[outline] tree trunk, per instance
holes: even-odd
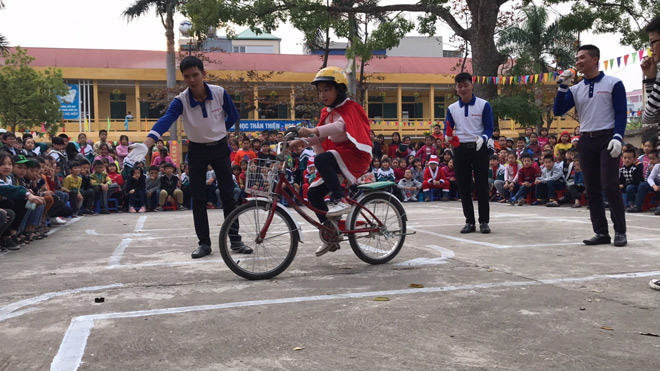
[[[467,39],[470,43],[472,52],[472,62],[473,74],[479,76],[496,76],[500,65],[506,62],[506,57],[498,52],[493,35],[494,34],[499,12],[500,5],[494,0],[468,0],[467,3],[472,16],[471,26],[467,31]],[[497,87],[493,84],[477,84],[475,87],[475,95],[487,100],[494,98],[497,94]]]
[[[323,62],[322,68],[326,68],[327,66],[330,49],[330,28],[329,25],[326,29],[325,44]]]
[[[173,89],[176,85],[176,72],[174,30],[174,19],[173,21],[174,10],[173,5],[168,7],[166,17],[166,30],[165,34],[167,42],[166,69],[167,69],[167,89]],[[178,119],[170,129],[170,140],[178,140]],[[169,101],[173,98],[169,92]]]

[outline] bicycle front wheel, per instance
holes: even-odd
[[[392,200],[395,196],[378,193],[373,193],[365,196],[360,202],[364,208],[354,207],[349,216],[348,230],[353,230],[365,228],[378,228],[378,231],[349,234],[348,239],[354,253],[363,261],[370,264],[382,264],[390,261],[399,253],[405,241],[406,225],[405,213],[400,203]],[[378,221],[382,223],[380,227]]]
[[[236,208],[224,221],[220,231],[219,242],[221,255],[226,265],[236,274],[247,279],[254,280],[273,278],[286,270],[293,260],[297,251],[299,239],[297,227],[291,217],[285,212],[276,208],[265,238],[261,240],[259,235],[268,217],[272,206],[271,202],[253,200]],[[252,254],[242,254],[231,249],[231,242],[240,239],[248,247],[252,249]]]

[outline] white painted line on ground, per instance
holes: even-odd
[[[0,322],[36,310],[36,309],[17,311],[19,309],[45,301],[55,297],[91,291],[96,291],[121,287],[125,285],[118,283],[120,284],[114,284],[102,286],[82,287],[84,288],[73,289],[56,292],[52,292],[40,295],[32,298],[26,299],[1,307],[0,308]]]
[[[411,227],[409,228],[420,233],[448,239],[466,243],[480,245],[490,247],[498,248],[502,249],[503,248],[507,248],[512,247],[507,245],[502,245],[486,242],[471,240],[467,239],[439,233],[427,231]]]
[[[112,256],[110,258],[107,268],[111,269],[116,267],[120,265],[121,260],[125,250],[130,244],[133,240],[130,238],[126,238],[121,240],[121,241],[118,245],[113,252]]]
[[[108,268],[123,269],[130,268],[157,267],[166,267],[186,265],[191,265],[211,263],[221,263],[224,265],[223,259],[204,259],[202,260],[181,261],[177,262],[161,262],[149,263],[127,264],[123,264],[113,267],[106,267]]]
[[[653,228],[643,227],[632,225],[629,224],[631,223],[625,223],[627,224],[626,227],[629,228],[639,229],[644,230],[648,230],[658,232],[660,232],[660,228]],[[571,222],[577,223],[586,224],[592,225],[591,221],[587,220],[575,220]],[[626,215],[630,215],[628,212]]]
[[[426,245],[426,247],[430,248],[436,251],[440,252],[441,256],[436,258],[418,258],[410,260],[395,264],[397,266],[412,266],[429,265],[433,265],[446,264],[448,259],[454,258],[455,255],[453,251],[445,248],[440,247],[436,245]]]
[[[51,364],[51,371],[64,371],[77,370],[81,363],[89,336],[96,320],[131,318],[195,312],[234,308],[321,301],[352,299],[356,299],[368,297],[437,293],[467,290],[504,288],[528,286],[550,285],[608,279],[633,278],[639,278],[660,275],[660,271],[653,271],[649,272],[642,272],[588,276],[584,277],[537,280],[496,282],[468,285],[377,291],[311,296],[237,302],[211,305],[206,305],[122,312],[87,315],[73,318],[56,355]]]
[[[134,229],[134,232],[136,232],[143,229],[147,216],[145,215],[139,217],[136,223],[136,225]]]
[[[0,252],[0,257],[4,256],[5,255],[9,254],[9,251],[4,251],[6,252]]]
[[[75,223],[81,220],[83,218],[79,217],[77,218],[71,219],[65,224],[54,226],[51,223],[52,227],[51,228],[47,234],[49,236],[54,233],[58,230],[62,228]]]

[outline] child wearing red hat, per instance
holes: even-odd
[[[424,173],[424,181],[422,185],[422,190],[423,188],[425,202],[430,202],[430,191],[433,189],[441,189],[443,194],[442,198],[444,201],[448,200],[448,196],[450,184],[445,178],[444,171],[439,168],[439,163],[437,155],[431,155],[429,161],[429,167],[427,167]]]

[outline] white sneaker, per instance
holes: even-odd
[[[341,200],[337,202],[330,201],[328,204],[328,211],[326,215],[329,218],[338,217],[344,214],[347,214],[350,210],[350,206],[348,203],[344,202],[344,199]]]
[[[339,249],[340,248],[339,244],[334,243],[328,244],[323,243],[325,244],[321,245],[316,251],[315,254],[318,258],[319,257],[327,253],[328,252],[333,252]]]
[[[649,285],[652,289],[660,291],[660,279],[652,279],[649,283]]]
[[[62,225],[68,223],[65,220],[60,217],[56,217],[56,218],[51,219],[51,223],[58,225]]]

